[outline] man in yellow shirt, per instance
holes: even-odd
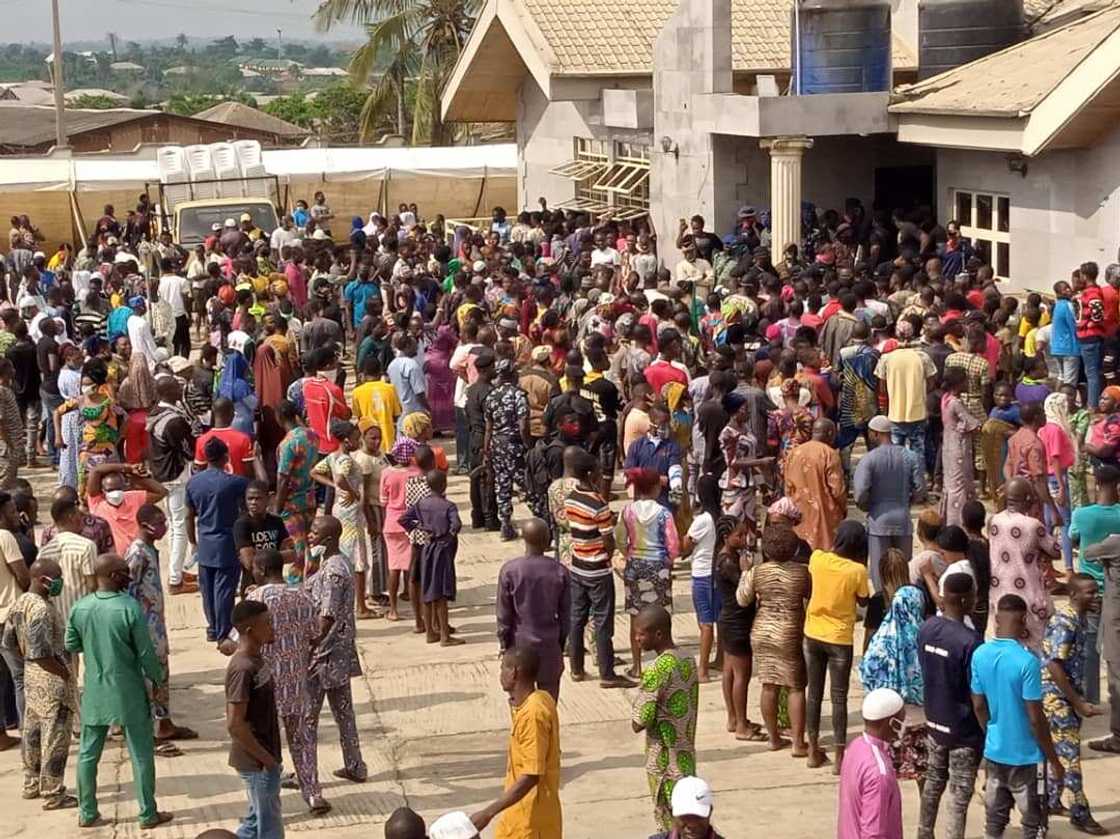
[[[512,728],[509,741],[504,792],[495,802],[469,817],[480,832],[500,813],[494,839],[562,839],[562,818],[559,794],[560,766],[559,723],[555,702],[548,692],[535,687],[540,662],[537,653],[529,647],[514,647],[504,652],[500,672],[501,687],[509,694],[512,712]]]
[[[383,371],[379,360],[371,354],[363,361],[362,382],[352,392],[352,416],[355,424],[365,417],[370,417],[381,430],[382,452],[391,450],[395,441],[396,421],[403,410],[395,389],[392,384],[382,379]]]

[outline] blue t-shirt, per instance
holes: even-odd
[[[240,514],[243,498],[248,482],[245,478],[212,468],[208,468],[189,479],[186,489],[187,503],[194,512],[196,521],[198,565],[207,567],[230,568],[239,565],[233,534],[234,525]]]
[[[350,303],[352,311],[352,324],[355,329],[359,328],[365,315],[367,301],[372,297],[380,297],[380,288],[375,282],[364,282],[354,279],[346,285],[344,291],[344,297]]]
[[[1109,536],[1120,532],[1120,504],[1108,506],[1096,504],[1081,507],[1073,511],[1069,536],[1080,543],[1079,570],[1093,577],[1102,591],[1105,585],[1105,577],[1101,562],[1085,557],[1085,549],[1102,541]]]
[[[1039,763],[1044,757],[1032,733],[1025,702],[1041,701],[1041,667],[1039,659],[1014,639],[996,638],[981,645],[972,656],[971,692],[985,696],[989,714],[983,757],[998,763],[1011,766],[1024,766]]]

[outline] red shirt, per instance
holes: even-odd
[[[231,427],[210,429],[196,440],[194,460],[196,465],[205,468],[207,464],[205,453],[205,445],[212,438],[217,438],[226,444],[229,450],[229,461],[224,471],[233,474],[246,477],[252,477],[252,472],[247,464],[251,464],[255,458],[252,442],[248,435]]]
[[[315,375],[304,379],[302,388],[306,414],[309,426],[319,436],[319,451],[325,455],[336,451],[341,443],[329,435],[329,425],[332,418],[348,419],[350,415],[343,392],[336,384]]]
[[[1080,314],[1077,324],[1076,332],[1079,340],[1089,340],[1102,338],[1107,334],[1108,322],[1107,308],[1101,288],[1097,286],[1089,286],[1078,295]]]
[[[986,343],[984,356],[989,366],[989,373],[992,381],[995,381],[1002,348],[1000,341],[991,334],[989,332],[986,336]]]
[[[983,291],[979,289],[973,288],[965,294],[968,302],[978,309],[982,309],[985,301]]]
[[[829,300],[819,313],[819,316],[822,324],[835,314],[842,308],[838,298],[834,298]]]
[[[670,381],[678,382],[687,388],[689,381],[687,373],[679,368],[674,366],[669,361],[658,360],[647,367],[644,372],[645,377],[656,396],[660,396],[662,387]]]
[[[1114,337],[1120,329],[1120,291],[1108,285],[1099,288],[1104,305],[1105,325],[1105,337]]]

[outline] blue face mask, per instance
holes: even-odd
[[[60,576],[59,578],[51,578],[47,586],[47,592],[49,597],[56,597],[60,596],[63,590],[63,580]]]

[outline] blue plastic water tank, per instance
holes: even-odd
[[[795,1],[791,14],[791,65],[793,73],[792,92],[802,94],[849,93],[889,90],[891,86],[891,12],[888,0],[803,0],[799,3]]]
[[[921,0],[918,7],[919,21],[919,79],[925,79],[1000,50],[1021,41],[1026,35],[1023,0]]]

